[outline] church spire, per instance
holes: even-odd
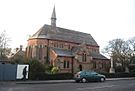
[[[56,15],[55,10],[55,6],[54,6],[51,19],[55,19],[56,21]]]
[[[54,6],[51,18],[51,24],[53,31],[56,27],[56,15],[55,10],[55,6]]]

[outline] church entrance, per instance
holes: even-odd
[[[79,70],[82,71],[82,65],[79,65]]]

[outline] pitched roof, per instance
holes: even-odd
[[[72,51],[64,49],[54,48],[52,48],[58,56],[64,56],[69,57],[73,57]]]
[[[90,54],[93,58],[98,59],[108,60],[108,58],[99,53],[93,52],[90,53]]]
[[[59,40],[71,42],[77,43],[81,43],[85,42],[87,44],[97,46],[99,45],[97,43],[90,34],[85,33],[76,31],[63,28],[58,27],[57,26],[56,31],[52,31],[51,25],[46,25],[46,24],[38,30],[30,39],[37,38],[43,38],[50,39]]]
[[[64,49],[56,48],[52,48],[50,49],[54,50],[57,55],[60,56],[73,57],[75,56],[71,50]],[[107,58],[101,54],[99,53],[92,52],[91,51],[90,56],[92,56],[92,58],[97,59],[108,60],[108,58]]]

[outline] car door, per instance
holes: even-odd
[[[97,81],[98,77],[98,74],[96,72],[92,72],[91,74],[92,78],[92,81]]]
[[[93,79],[91,72],[86,72],[87,76],[86,74],[87,78],[87,80],[90,81],[94,80]]]
[[[88,72],[84,72],[84,78],[85,78],[89,81],[90,80],[89,75],[89,73]]]

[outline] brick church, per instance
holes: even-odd
[[[49,64],[59,68],[59,72],[62,73],[75,73],[82,70],[88,70],[103,71],[107,72],[109,70],[110,66],[110,60],[101,54],[100,54],[99,50],[99,46],[92,36],[89,34],[77,31],[67,29],[58,27],[56,25],[56,19],[55,6],[52,13],[51,21],[51,25],[46,25],[48,24],[43,25],[33,36],[28,39],[28,42],[26,50],[26,58],[29,59],[35,58],[41,62],[42,63],[49,63]]]

